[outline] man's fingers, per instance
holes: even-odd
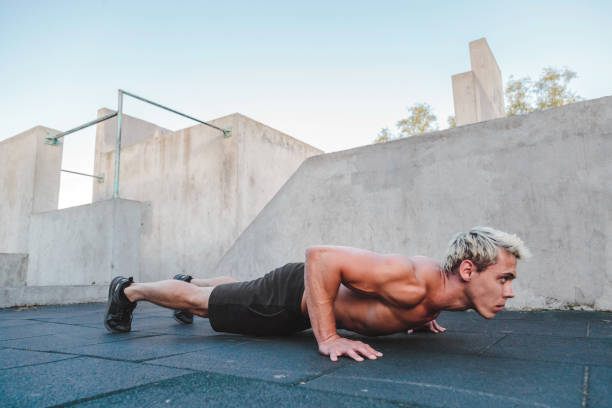
[[[382,357],[382,353],[374,349],[370,346],[366,344],[366,347],[369,352],[376,357]]]
[[[350,350],[347,352],[348,356],[349,356],[355,360],[360,362],[365,360],[354,350]]]
[[[443,332],[447,330],[446,329],[438,324],[434,320],[434,325],[439,332]]]
[[[364,346],[358,349],[358,350],[361,354],[369,359],[373,360],[376,359],[376,356],[372,349],[369,346],[365,345]]]
[[[382,353],[375,350],[367,344],[360,341],[356,341],[340,338],[342,339],[337,339],[331,344],[328,342],[320,345],[319,352],[324,355],[328,355],[331,361],[335,362],[338,361],[340,356],[346,356],[360,362],[364,361],[364,357],[372,360],[382,356]]]

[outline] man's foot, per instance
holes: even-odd
[[[119,333],[131,331],[132,312],[136,306],[136,302],[130,302],[124,294],[124,289],[132,283],[133,283],[133,277],[127,278],[120,276],[116,276],[109,285],[109,293],[108,297],[107,310],[104,321],[105,327],[111,332]]]
[[[193,324],[193,313],[185,310],[175,310],[173,314],[174,319],[180,323],[185,324]],[[188,283],[192,281],[192,276],[188,275],[180,274],[176,274],[173,279],[178,280],[184,281]]]

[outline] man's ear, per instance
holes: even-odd
[[[459,267],[459,275],[463,281],[470,282],[477,270],[477,269],[474,263],[470,260],[463,260]]]

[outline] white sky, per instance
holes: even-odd
[[[0,1],[0,141],[38,125],[66,130],[95,118],[98,107],[116,108],[118,87],[207,121],[237,111],[329,152],[371,143],[380,129],[387,126],[395,132],[395,123],[406,115],[406,108],[418,102],[429,102],[437,116],[440,129],[447,128],[446,118],[453,113],[451,75],[470,70],[468,42],[486,36],[506,82],[510,75],[537,78],[544,66],[568,67],[579,74],[570,87],[587,100],[612,94],[612,23],[612,3],[601,1],[448,1],[428,2],[390,1],[368,2],[353,1],[292,3],[285,1],[249,2],[225,2],[105,1],[89,2],[67,1]],[[65,137],[63,168],[92,174],[94,133],[93,128]],[[124,112],[171,129],[181,129],[194,123],[129,98],[124,104]],[[63,173],[59,207],[85,203],[91,201],[91,179]]]

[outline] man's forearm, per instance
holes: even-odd
[[[333,309],[334,301],[341,283],[340,271],[331,264],[325,258],[325,250],[313,249],[309,249],[306,254],[305,277],[305,293],[309,316],[316,340],[320,344],[337,337],[335,314]]]

